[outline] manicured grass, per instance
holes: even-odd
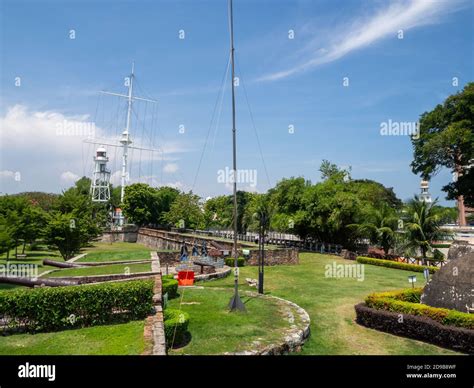
[[[111,261],[134,260],[145,260],[150,259],[150,253],[151,249],[143,245],[135,243],[117,242],[112,243],[96,243],[91,247],[85,249],[81,252],[88,254],[77,261],[78,262],[94,262]]]
[[[145,263],[141,264],[116,264],[110,265],[79,268],[61,269],[47,274],[43,277],[58,277],[81,276],[100,275],[117,274],[132,273],[143,272],[147,272],[151,271],[151,263]]]
[[[26,258],[16,259],[15,254],[15,250],[10,251],[10,257],[8,261],[6,259],[6,253],[0,255],[0,266],[2,267],[8,264],[10,265],[27,264],[33,264],[37,266],[38,270],[38,275],[44,272],[56,268],[48,265],[43,265],[43,260],[46,259],[58,261],[64,261],[59,252],[50,250],[44,246],[40,246],[37,250],[29,250],[28,245],[25,253],[27,256]],[[4,284],[0,284],[0,289],[6,289],[15,287],[17,286],[13,286]],[[19,252],[21,255],[21,250],[19,246]]]
[[[456,353],[433,345],[368,329],[355,323],[354,305],[363,301],[369,293],[406,288],[410,286],[407,279],[408,275],[417,275],[417,286],[424,286],[423,275],[409,271],[366,265],[363,282],[352,278],[325,278],[326,265],[339,264],[354,264],[356,262],[333,256],[310,253],[300,253],[300,265],[265,267],[265,292],[295,302],[309,313],[311,320],[311,335],[300,354],[331,355],[372,355],[376,354],[415,355],[457,354]],[[257,267],[244,267],[240,269],[240,289],[249,289],[244,278],[257,278]],[[206,287],[233,287],[233,276],[223,279],[201,284]],[[200,347],[205,351],[207,339],[198,332],[193,333],[193,336],[201,341]],[[191,312],[190,328],[194,316]],[[185,294],[184,301],[188,301]]]
[[[290,329],[290,324],[285,317],[281,303],[275,300],[251,297],[243,295],[242,300],[245,304],[247,312],[229,312],[227,306],[232,295],[231,290],[214,290],[208,289],[179,289],[184,301],[180,309],[190,314],[189,329],[192,336],[191,341],[185,346],[179,349],[170,350],[169,354],[198,354],[214,355],[229,352],[237,352],[259,347],[278,342],[283,339],[285,329]],[[173,308],[179,308],[181,297],[171,300],[168,307]],[[258,345],[251,342],[258,341]]]
[[[6,336],[0,336],[0,355],[134,355],[141,354],[144,349],[144,321],[133,321],[127,323],[121,324],[98,326],[72,330],[68,330],[57,332],[30,334],[17,334]]]

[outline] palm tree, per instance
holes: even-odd
[[[394,209],[387,204],[383,204],[381,208],[377,209],[373,209],[368,213],[366,222],[358,224],[351,224],[347,226],[351,229],[355,229],[358,235],[369,238],[372,243],[381,246],[385,254],[388,254],[390,250],[394,245],[396,232],[398,223],[398,218]]]
[[[421,252],[423,263],[426,264],[427,253],[432,250],[431,245],[432,241],[438,240],[444,236],[447,232],[442,232],[440,228],[445,217],[445,209],[436,206],[437,200],[432,203],[420,200],[416,195],[407,205],[406,209],[407,221],[405,224],[405,235],[406,243],[405,248],[410,253]]]

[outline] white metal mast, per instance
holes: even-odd
[[[123,204],[126,183],[129,181],[128,160],[128,153],[129,149],[135,149],[149,151],[157,151],[163,153],[163,151],[159,149],[130,146],[132,142],[130,135],[131,125],[132,106],[134,100],[147,101],[145,102],[157,103],[157,101],[155,100],[139,97],[133,95],[133,88],[135,75],[134,74],[134,62],[132,62],[132,67],[130,76],[128,81],[128,93],[124,94],[102,91],[101,93],[109,95],[122,97],[127,99],[127,112],[126,125],[125,129],[122,133],[120,140],[121,147],[123,152],[122,155],[121,189],[121,201]],[[117,147],[118,145],[98,139],[88,139],[83,141],[87,143],[106,145]],[[120,220],[120,224],[123,224],[123,216]]]
[[[139,97],[133,95],[134,73],[134,62],[132,62],[132,68],[128,84],[128,92],[126,95],[117,93],[113,93],[104,91],[102,93],[115,96],[123,97],[127,99],[127,110],[126,127],[122,134],[120,141],[123,150],[122,161],[121,188],[121,203],[124,199],[124,192],[126,183],[129,179],[128,166],[128,152],[129,148],[139,148],[135,147],[129,147],[132,142],[130,135],[130,127],[132,111],[132,105],[134,100],[140,100],[155,103],[158,101],[145,98]]]
[[[128,101],[128,107],[127,114],[126,127],[122,135],[120,142],[123,147],[122,165],[121,184],[121,202],[123,204],[126,181],[128,181],[128,147],[132,142],[129,134],[133,99],[132,96],[133,90],[134,68],[134,61],[132,64],[132,69],[129,81],[129,86],[127,99]]]

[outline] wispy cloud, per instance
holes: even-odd
[[[280,71],[269,73],[257,79],[261,81],[273,81],[285,78],[311,69],[317,66],[335,61],[355,51],[366,47],[388,36],[396,37],[397,32],[402,29],[405,33],[409,29],[439,22],[440,18],[448,13],[456,11],[464,7],[465,1],[454,2],[447,0],[394,0],[382,9],[377,10],[368,16],[357,17],[343,25],[335,25],[323,40],[319,37],[310,39],[302,49],[302,60],[292,66]]]

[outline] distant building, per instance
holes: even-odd
[[[425,202],[428,203],[432,203],[432,198],[430,193],[429,192],[429,182],[426,180],[422,180],[420,186],[420,197],[419,195],[420,200]]]

